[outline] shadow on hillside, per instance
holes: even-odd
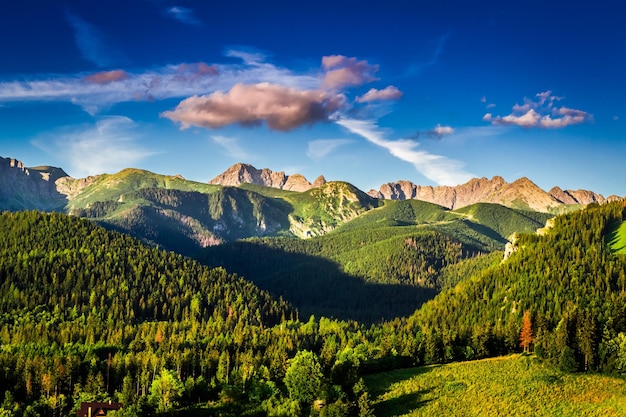
[[[170,189],[148,188],[137,190],[127,196],[130,201],[135,200],[142,203],[132,209],[124,211],[122,216],[110,215],[123,204],[115,202],[95,202],[92,207],[78,211],[77,215],[96,219],[100,218],[100,224],[111,229],[129,234],[147,243],[188,256],[193,256],[205,246],[224,240],[231,241],[253,237],[278,235],[289,229],[289,213],[293,212],[293,207],[283,200],[264,197],[251,192],[232,187],[225,187],[219,191],[211,194]]]
[[[294,251],[273,248],[259,242],[240,241],[208,248],[197,257],[199,261],[213,267],[221,266],[230,272],[236,273],[253,282],[258,286],[291,303],[299,310],[301,319],[305,320],[311,315],[348,320],[356,320],[366,323],[371,323],[410,315],[425,302],[436,296],[436,289],[402,285],[371,283],[365,282],[362,278],[345,274],[338,264],[327,259],[296,252],[300,240],[294,239]]]
[[[424,366],[394,370],[395,371],[384,372],[365,377],[369,391],[373,398],[377,398],[393,390],[395,384],[401,384],[402,388],[405,393],[399,396],[378,402],[375,406],[375,415],[383,417],[388,416],[398,416],[407,414],[433,400],[422,400],[421,398],[432,391],[432,388],[418,389],[412,393],[411,388],[411,380],[416,377],[428,373],[441,365],[432,365],[430,366]]]
[[[406,415],[427,404],[433,400],[419,400],[423,395],[427,394],[432,390],[426,389],[417,392],[409,393],[378,403],[374,407],[375,415],[379,417],[393,417]]]
[[[475,231],[480,234],[487,236],[495,241],[496,241],[503,245],[507,243],[507,239],[502,236],[497,232],[491,228],[478,223],[475,223],[471,221],[465,221],[465,224],[471,229]]]
[[[391,371],[378,373],[370,377],[366,377],[370,391],[373,396],[379,396],[388,391],[395,384],[405,381],[407,381],[417,376],[425,374],[442,365],[431,365],[429,366],[423,366],[399,369]]]
[[[610,246],[612,252],[617,253],[626,253],[626,245],[617,246],[622,238],[620,231],[620,229],[622,222],[617,221],[609,225],[610,230],[607,234],[605,238],[605,242]]]

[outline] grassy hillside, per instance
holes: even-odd
[[[85,208],[98,201],[123,201],[123,195],[145,188],[157,188],[212,193],[222,187],[187,180],[178,176],[170,176],[157,174],[144,170],[128,168],[114,174],[104,174],[80,180],[67,179],[65,187],[72,193],[67,206],[69,210],[76,208]]]
[[[376,417],[409,416],[564,416],[626,416],[626,383],[623,379],[599,375],[573,374],[564,374],[533,357],[514,355],[477,361],[399,370],[366,377],[366,382],[374,399],[374,408]]]
[[[269,198],[279,199],[288,203],[292,209],[290,213],[291,231],[297,237],[306,238],[325,234],[359,218],[363,214],[379,206],[382,202],[369,196],[351,184],[344,182],[334,181],[304,192],[287,191],[253,184],[241,184],[238,188],[251,191]]]
[[[553,216],[550,214],[509,208],[498,204],[479,203],[456,210],[453,212],[466,215],[469,219],[486,226],[497,232],[501,236],[508,238],[511,234],[516,233],[533,231],[544,226],[547,219]]]
[[[377,209],[369,211],[350,222],[340,227],[337,231],[346,231],[364,227],[372,228],[396,226],[422,225],[440,222],[457,220],[458,218],[447,209],[438,205],[418,200],[383,200],[384,205]]]

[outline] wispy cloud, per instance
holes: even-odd
[[[68,10],[65,14],[67,21],[74,30],[76,44],[83,57],[97,66],[102,67],[112,66],[124,59],[121,53],[113,49],[106,43],[105,38],[100,30],[77,15]]]
[[[249,153],[244,149],[240,145],[237,139],[235,138],[217,135],[215,136],[211,136],[212,141],[226,150],[227,154],[231,157],[240,161],[251,161],[256,159],[255,156]]]
[[[394,86],[391,85],[381,90],[373,88],[366,93],[360,96],[356,97],[355,102],[362,103],[378,101],[397,100],[402,97],[403,93]]]
[[[156,153],[137,145],[138,139],[133,132],[136,125],[131,119],[121,116],[110,116],[99,120],[94,124],[66,127],[45,134],[33,140],[33,145],[56,157],[59,157],[74,177],[81,177],[99,174],[106,172],[113,173],[130,166],[135,166],[137,162]]]
[[[63,76],[53,75],[36,79],[0,82],[0,103],[20,101],[67,101],[82,107],[87,112],[94,114],[117,103],[133,101],[149,101],[209,94],[219,91],[229,91],[236,83],[253,84],[267,82],[301,90],[318,89],[322,80],[320,75],[302,74],[261,61],[262,56],[257,54],[254,58],[248,54],[229,51],[229,55],[244,60],[243,64],[228,64],[184,63],[166,66],[141,72],[133,72],[120,69],[93,73],[82,73]]]
[[[410,138],[411,139],[419,140],[424,138],[433,139],[440,139],[444,136],[453,134],[455,131],[452,127],[448,126],[444,126],[438,123],[433,129],[426,131],[419,131],[413,134]]]
[[[444,50],[445,44],[450,35],[451,34],[445,34],[434,41],[433,46],[432,52],[430,58],[422,62],[415,63],[410,66],[407,71],[407,76],[414,76],[419,74],[424,70],[437,64]]]
[[[494,116],[489,112],[482,117],[484,121],[490,122],[494,125],[515,125],[527,128],[563,128],[571,125],[585,123],[593,120],[593,116],[585,111],[563,107],[558,107],[555,104],[563,99],[562,97],[554,96],[550,90],[536,94],[535,99],[524,98],[523,104],[515,104],[512,109],[512,113],[505,116]]]
[[[178,6],[173,6],[166,9],[165,14],[184,24],[192,26],[202,26],[202,22],[196,18],[194,13],[192,9]]]
[[[336,149],[342,146],[349,144],[353,142],[353,140],[347,139],[321,139],[308,142],[308,148],[306,153],[309,158],[316,160],[321,159],[325,157]]]
[[[463,170],[463,164],[458,161],[449,159],[443,156],[431,154],[425,151],[416,150],[421,145],[417,142],[409,139],[393,140],[387,140],[383,131],[372,121],[339,118],[336,122],[351,132],[360,136],[372,143],[388,150],[390,154],[404,161],[411,163],[416,169],[419,172],[427,178],[440,185],[455,185],[463,183],[471,179],[473,175]]]

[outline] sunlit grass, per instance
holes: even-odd
[[[626,222],[622,221],[620,225],[613,230],[609,235],[609,244],[612,251],[616,253],[626,254]]]
[[[404,416],[618,416],[626,416],[626,383],[623,379],[591,374],[564,374],[532,357],[515,355],[506,357],[477,361],[401,370],[369,376],[366,380],[375,402],[376,417]]]

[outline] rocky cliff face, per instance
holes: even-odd
[[[557,186],[548,191],[548,193],[564,204],[579,204],[584,205],[594,203],[600,203],[619,200],[618,196],[613,195],[605,198],[601,195],[587,190],[563,190]]]
[[[298,192],[306,191],[321,186],[327,182],[323,176],[318,177],[312,185],[303,175],[297,174],[289,176],[282,172],[274,172],[266,168],[260,170],[248,164],[239,163],[232,166],[221,174],[209,181],[209,184],[228,186],[237,186],[243,183],[247,183]]]
[[[619,198],[615,196],[606,198],[591,191],[581,190],[574,191],[570,190],[563,191],[558,187],[554,187],[548,193],[525,177],[510,183],[506,182],[502,177],[496,176],[491,179],[483,178],[475,178],[464,184],[456,186],[420,186],[408,181],[399,181],[382,185],[379,191],[371,190],[368,195],[378,198],[402,200],[407,199],[416,199],[438,204],[451,209],[457,209],[480,202],[495,203],[511,207],[546,212],[551,211],[565,204],[588,204],[594,202],[600,203]]]
[[[25,167],[22,162],[12,158],[6,158],[0,157],[0,210],[27,210],[31,209],[48,210],[54,210],[62,208],[66,201],[66,197],[57,191],[55,181],[68,176],[61,168],[43,166],[39,167]]]

